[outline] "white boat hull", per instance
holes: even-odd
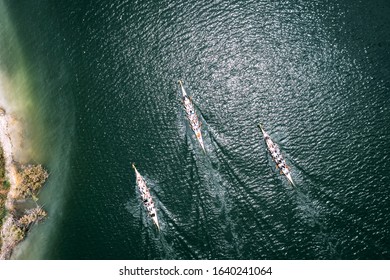
[[[142,198],[144,205],[147,211],[149,216],[157,227],[159,229],[160,229],[157,215],[157,209],[155,208],[153,200],[145,181],[136,168],[133,163],[132,167],[135,171],[136,175],[136,180],[138,189]],[[149,198],[152,205],[150,211],[144,201],[147,198]],[[145,194],[148,193],[148,195]]]
[[[262,125],[259,125],[260,128],[262,132],[264,140],[265,140],[267,147],[267,149],[271,155],[272,159],[275,161],[276,161],[271,152],[271,149],[277,145],[272,141],[272,140],[268,134],[263,128]],[[286,172],[282,171],[283,175],[285,175],[289,182],[294,186],[295,186],[294,182],[293,182],[291,174],[289,170],[287,168],[288,172]],[[280,153],[280,155],[282,158],[283,160],[283,157]]]
[[[181,81],[179,81],[180,86],[181,88],[183,100],[183,104],[185,109],[186,115],[189,121],[191,129],[192,129],[203,151],[205,152],[205,148],[203,139],[200,127],[200,123],[197,115],[196,114],[194,106],[192,102],[188,96],[183,85]]]

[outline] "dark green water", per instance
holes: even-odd
[[[366,1],[289,1],[77,1],[2,1],[25,59],[25,70],[33,85],[31,92],[43,128],[31,137],[52,175],[41,198],[51,216],[46,222],[35,227],[28,239],[19,247],[14,257],[24,259],[388,259],[390,255],[390,144],[390,97],[390,3],[384,0]],[[203,154],[188,126],[181,106],[177,79],[182,79],[200,111],[207,154]],[[280,146],[291,168],[297,188],[293,189],[274,168],[256,125],[261,121]],[[136,193],[135,176],[130,166],[133,161],[145,177],[157,204],[161,230],[159,234],[148,219]],[[1,52],[3,65],[12,65],[5,52]]]

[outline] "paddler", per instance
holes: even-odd
[[[156,214],[156,212],[153,208],[149,213],[151,217],[154,217]]]
[[[284,165],[282,169],[281,169],[284,174],[287,175],[289,174],[289,171]]]
[[[192,105],[189,98],[188,97],[184,97],[183,102],[184,100],[184,105],[186,109],[190,109],[192,106]]]

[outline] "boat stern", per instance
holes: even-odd
[[[200,145],[204,153],[206,153],[206,151],[204,145],[203,140],[198,142],[200,142]]]
[[[292,179],[291,174],[292,173],[287,173],[289,174],[285,174],[290,183],[295,187],[295,184]]]
[[[188,96],[187,95],[187,94],[184,88],[183,83],[181,80],[178,80],[178,82],[181,88],[183,98]]]
[[[159,231],[160,229],[159,222],[158,221],[157,214],[153,217],[152,218],[152,219],[154,223],[158,229]]]
[[[205,150],[203,138],[200,130],[198,131],[196,131],[195,134],[198,141],[201,147],[206,154],[206,151]]]
[[[259,127],[264,137],[265,137],[269,135],[265,132],[264,127],[262,123],[259,123],[258,127]]]

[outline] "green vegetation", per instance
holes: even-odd
[[[9,190],[11,185],[10,186],[10,182],[8,180],[4,180],[2,186],[3,184],[3,188],[7,190]]]
[[[0,147],[0,183],[4,183],[3,182],[5,179],[5,162],[4,153],[2,147]]]
[[[4,205],[6,198],[4,195],[0,195],[0,204],[1,202],[0,207],[0,226],[1,228],[3,218],[4,218],[6,214],[6,210]]]
[[[1,229],[3,218],[4,218],[6,214],[5,203],[7,196],[7,195],[9,188],[9,182],[5,180],[5,160],[3,150],[1,146],[0,147],[0,227]]]
[[[0,145],[0,230],[2,227],[4,218],[5,218],[7,212],[5,207],[5,203],[7,198],[7,194],[9,190],[9,182],[5,180],[5,162],[4,153],[2,148]],[[2,240],[0,237],[0,246],[2,246]]]

